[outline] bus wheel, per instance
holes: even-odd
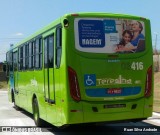
[[[41,125],[41,121],[39,117],[39,110],[37,98],[34,98],[33,101],[33,115],[34,121],[36,125],[36,126],[40,127]]]
[[[15,102],[15,99],[13,90],[12,89],[11,95],[12,99],[12,103]]]
[[[14,97],[14,92],[13,91],[11,92],[12,96],[12,103],[14,103],[14,108],[18,111],[20,111],[22,109],[16,105],[15,96]]]

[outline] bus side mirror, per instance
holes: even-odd
[[[8,65],[7,64],[3,64],[3,72],[7,73],[6,74],[6,80],[8,84],[9,78],[9,74]]]
[[[3,64],[3,72],[6,72],[7,70],[7,65],[5,64]]]

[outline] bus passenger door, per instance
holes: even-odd
[[[52,35],[48,36],[44,39],[44,89],[45,101],[49,103],[54,104],[55,102],[55,93],[54,78],[54,68],[53,70],[54,66],[53,68],[54,63],[53,65],[54,61],[53,63],[54,58],[53,60],[54,54],[54,49],[53,51],[54,47],[53,48],[54,44],[54,36]]]

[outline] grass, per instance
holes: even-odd
[[[2,81],[4,82],[0,82],[0,90],[7,90],[8,85],[6,81]]]
[[[158,112],[160,112],[160,72],[155,72],[154,75],[154,100],[153,111]]]
[[[153,111],[156,112],[160,112],[160,100],[155,100],[154,98],[154,102]]]

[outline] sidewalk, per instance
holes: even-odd
[[[144,120],[144,122],[152,124],[158,126],[160,126],[160,113],[153,112],[152,115],[152,117],[151,117],[146,120]]]

